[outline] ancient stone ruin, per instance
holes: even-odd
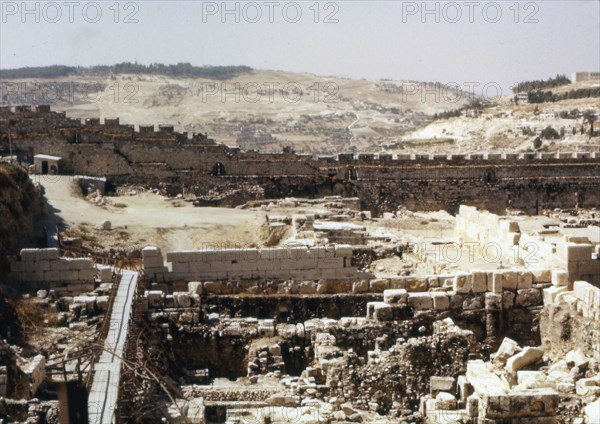
[[[600,152],[430,156],[346,155],[326,157],[248,152],[219,144],[202,134],[179,134],[169,127],[122,126],[117,119],[79,121],[41,106],[0,109],[0,148],[9,143],[21,163],[30,163],[33,183],[41,176],[32,158],[40,154],[61,158],[57,176],[75,176],[68,205],[86,204],[87,210],[122,220],[128,210],[161,195],[165,217],[182,209],[191,216],[205,206],[251,213],[254,220],[248,233],[260,233],[260,242],[236,243],[227,231],[226,217],[220,223],[224,235],[185,245],[171,243],[167,223],[149,243],[122,252],[92,247],[129,236],[126,226],[104,218],[92,229],[73,235],[67,221],[45,226],[46,238],[57,246],[6,250],[2,284],[16,301],[1,303],[5,322],[24,320],[19,325],[49,340],[42,345],[21,343],[20,326],[1,325],[0,351],[0,422],[53,422],[87,415],[89,422],[252,423],[574,423],[600,423],[600,199]],[[48,215],[63,218],[56,199],[46,182],[35,190],[45,191]],[[129,195],[134,201],[109,209],[105,198],[119,199]],[[146,227],[127,229],[152,239]]]

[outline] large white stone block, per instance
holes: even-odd
[[[94,279],[96,274],[96,270],[92,269],[83,269],[78,271],[79,275],[79,280],[83,281],[92,280]]]
[[[558,242],[557,245],[557,254],[559,259],[565,262],[582,261],[587,261],[591,260],[592,250],[593,252],[593,246],[590,244],[580,244],[568,242]]]
[[[192,294],[197,294],[201,295],[203,292],[203,286],[202,282],[188,282],[188,292]]]
[[[335,248],[335,256],[338,257],[351,257],[353,252],[353,250],[352,246],[348,245],[336,245]]]
[[[505,369],[509,372],[514,373],[538,361],[543,357],[544,351],[541,349],[534,347],[525,347],[522,351],[514,355],[507,360]]]
[[[555,286],[544,289],[543,290],[543,301],[544,305],[548,305],[554,303],[556,298],[559,293],[567,291],[567,287],[566,286],[558,287],[553,287]]]
[[[496,353],[491,355],[494,362],[499,365],[504,366],[509,358],[513,356],[517,353],[522,351],[522,349],[517,342],[509,338],[505,337],[499,347]]]
[[[147,246],[142,249],[142,258],[145,259],[151,257],[161,256],[161,252],[159,247],[154,246]]]

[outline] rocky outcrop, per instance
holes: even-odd
[[[0,257],[4,258],[7,254],[16,253],[20,247],[33,241],[34,237],[34,231],[35,217],[43,212],[43,206],[39,189],[35,187],[24,170],[15,165],[0,165],[0,214],[1,218],[0,223]]]

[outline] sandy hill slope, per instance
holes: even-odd
[[[55,109],[66,111],[69,116],[82,117],[120,118],[121,122],[135,125],[172,124],[180,131],[201,132],[225,144],[266,151],[280,151],[284,145],[301,152],[320,153],[379,151],[382,145],[399,142],[403,135],[427,123],[434,113],[459,108],[469,100],[466,93],[457,93],[458,101],[441,96],[429,96],[423,100],[424,83],[384,80],[359,80],[277,71],[252,71],[224,81],[196,78],[185,78],[143,74],[122,74],[110,76],[77,76],[52,79],[6,80],[6,84],[18,84],[37,94],[36,102],[52,104]],[[62,92],[57,96],[58,86]]]
[[[441,153],[500,152],[522,152],[535,150],[533,142],[539,136],[542,141],[541,151],[600,151],[600,122],[595,123],[595,136],[591,138],[589,133],[590,125],[583,117],[584,111],[596,113],[596,119],[600,121],[600,98],[594,97],[530,104],[516,104],[511,97],[503,97],[481,110],[479,114],[462,113],[459,117],[435,120],[403,135],[400,142],[392,146],[388,150],[395,153],[412,153],[425,151]],[[588,82],[567,85],[547,90],[559,94],[574,90],[598,87],[597,83]],[[544,138],[541,132],[549,126],[556,130],[561,137],[555,139]]]

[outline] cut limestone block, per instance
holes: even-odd
[[[47,260],[55,260],[59,259],[60,254],[59,253],[59,249],[57,248],[48,248],[44,249],[39,249],[41,258]]]
[[[533,282],[536,283],[550,283],[552,280],[552,273],[550,269],[532,269],[531,272],[533,276]]]
[[[472,289],[472,275],[468,274],[459,274],[454,277],[453,286],[453,291],[460,293],[469,293]]]
[[[41,261],[36,261],[34,266],[33,264],[33,267],[38,271],[49,271],[50,269],[50,262],[47,260],[39,260]]]
[[[584,413],[586,417],[588,423],[600,423],[600,398],[595,401],[591,403],[584,407]]]
[[[408,292],[424,292],[428,290],[428,283],[426,278],[416,278],[410,277],[412,278],[407,279],[406,283],[405,288]]]
[[[430,379],[430,394],[433,396],[440,392],[453,392],[455,384],[455,378],[451,377],[432,376]]]
[[[57,248],[39,249],[32,249],[22,249],[20,252],[21,260],[25,262],[31,262],[45,260],[55,260],[59,258],[59,251]]]
[[[441,292],[432,292],[431,294],[433,309],[438,310],[448,310],[450,307],[450,300],[449,296],[445,293]]]
[[[502,280],[503,282],[503,290],[514,291],[517,289],[518,285],[518,272],[516,271],[504,271]]]
[[[87,280],[91,280],[95,278],[96,272],[96,270],[92,269],[83,269],[78,271],[79,273],[79,279],[83,281]]]
[[[197,294],[201,295],[203,292],[203,286],[202,282],[188,282],[188,292],[193,294]]]
[[[151,257],[161,256],[161,252],[159,248],[154,246],[147,246],[142,249],[142,258],[145,259]]]
[[[503,273],[501,272],[493,272],[491,282],[488,278],[488,291],[495,293],[502,293],[503,289]]]
[[[382,305],[389,305],[384,302],[368,302],[366,306],[367,312],[367,319],[374,319],[375,308],[378,307],[382,307]]]
[[[373,319],[376,321],[384,322],[385,321],[389,321],[393,320],[394,316],[394,306],[384,303],[379,303],[375,305],[374,304]]]
[[[583,261],[587,261],[591,260],[592,250],[593,252],[593,246],[590,244],[581,244],[566,242],[557,243],[557,255],[559,259],[565,262]]]
[[[157,291],[159,290],[153,291],[152,290],[146,292],[146,296],[148,300],[149,307],[153,308],[162,306],[163,301],[164,297],[164,293],[161,291]]]
[[[482,293],[487,291],[487,273],[484,271],[473,271],[471,275],[472,275],[472,291],[475,293]]]
[[[370,281],[370,290],[373,292],[382,292],[385,290],[389,289],[389,287],[390,283],[388,279],[375,279]]]
[[[441,410],[455,410],[457,406],[457,402],[455,397],[450,393],[441,391],[437,394],[435,399],[436,401],[435,406],[436,404],[436,409]]]
[[[391,304],[407,304],[408,294],[405,289],[392,289],[390,290],[386,290],[383,292],[384,298],[384,302]]]
[[[427,277],[427,281],[428,287],[434,288],[436,287],[440,287],[440,279],[436,276],[429,276],[431,277]]]
[[[164,264],[162,256],[158,255],[156,256],[148,256],[143,258],[143,264],[144,268],[154,268],[163,266]]]
[[[530,365],[535,363],[543,357],[544,351],[541,349],[534,347],[525,347],[522,351],[514,355],[507,360],[506,365],[506,370],[511,373],[515,373],[520,370]]]
[[[176,307],[185,308],[189,308],[191,305],[191,299],[188,292],[174,292],[173,294],[174,302]]]
[[[553,388],[553,382],[548,381],[547,377],[545,373],[541,371],[517,371],[517,376],[518,390],[534,389],[539,388]]]
[[[533,275],[531,272],[527,271],[523,271],[519,272],[518,277],[517,289],[531,289],[533,285]]]
[[[520,233],[520,228],[519,223],[515,221],[501,220],[499,224],[499,227],[502,232],[507,233]]]
[[[340,257],[348,257],[352,256],[353,252],[353,250],[352,246],[348,245],[336,245],[335,248],[335,256]]]
[[[575,281],[573,286],[573,290],[576,297],[581,301],[590,307],[600,307],[600,289],[592,285],[585,281]]]
[[[522,351],[522,349],[517,342],[509,338],[505,337],[502,342],[498,350],[495,354],[492,354],[492,359],[494,363],[499,365],[504,366],[509,358]]]
[[[364,293],[369,291],[369,282],[366,280],[361,280],[353,283],[352,288],[352,292],[355,293]]]
[[[44,271],[44,281],[52,282],[56,281],[60,281],[60,272],[58,271]]]
[[[110,266],[96,265],[98,272],[99,277],[102,282],[110,282],[112,279],[112,269]]]
[[[66,270],[60,272],[60,281],[74,281],[79,280],[79,271],[75,270],[70,270],[66,271]]]
[[[552,270],[551,275],[551,281],[553,285],[554,286],[559,287],[563,286],[567,286],[569,282],[569,275],[567,271],[561,270]]]
[[[92,259],[88,258],[74,258],[72,259],[68,258],[64,258],[60,260],[69,264],[66,269],[72,270],[93,269],[94,264]]]
[[[409,305],[415,310],[429,310],[433,308],[433,299],[429,293],[425,292],[426,293],[410,293],[408,300]]]
[[[567,287],[566,286],[560,287],[553,287],[555,286],[544,289],[543,290],[543,301],[544,305],[548,305],[554,303],[556,298],[559,293],[567,291]]]

